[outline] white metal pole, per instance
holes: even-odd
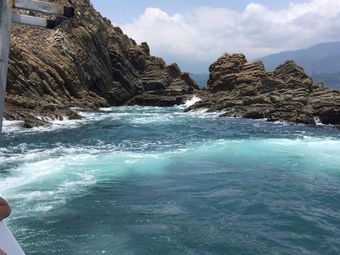
[[[45,28],[49,28],[53,29],[54,28],[63,20],[61,19],[59,23],[58,20],[50,20],[38,17],[26,15],[19,14],[15,11],[14,10],[13,15],[12,22],[15,23],[27,25],[32,26]]]
[[[72,18],[74,14],[74,8],[72,7],[65,6],[58,4],[53,3],[34,0],[14,0],[14,7],[16,8],[30,10],[35,11],[62,16],[69,18]]]
[[[13,0],[0,0],[0,135],[2,132],[3,120],[4,112],[4,108],[6,92],[7,77],[8,71],[9,52],[10,42],[11,26],[12,22],[13,4]]]

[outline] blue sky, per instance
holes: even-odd
[[[142,14],[147,7],[156,7],[161,9],[172,15],[176,13],[181,13],[189,11],[195,7],[200,6],[207,6],[221,8],[227,8],[239,11],[243,11],[249,3],[254,2],[265,5],[272,9],[277,10],[288,6],[291,1],[283,0],[258,0],[254,1],[246,0],[122,0],[91,0],[97,10],[101,12],[103,16],[107,17],[115,23],[118,24],[123,24],[128,22]],[[305,2],[304,0],[294,0],[294,3]]]
[[[321,42],[340,41],[340,0],[296,0],[292,1],[282,0],[166,0],[91,0],[97,10],[104,16],[110,19],[114,25],[120,26],[125,33],[139,43],[146,41],[150,45],[151,54],[164,58],[169,64],[175,62],[179,64],[182,70],[192,72],[208,72],[209,65],[225,52],[232,53],[244,53],[251,60],[282,51],[306,48]]]

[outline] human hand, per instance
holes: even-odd
[[[11,209],[7,202],[7,201],[0,197],[0,221],[1,221],[9,216],[11,212]],[[1,252],[0,255],[2,255]]]

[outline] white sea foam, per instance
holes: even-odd
[[[132,124],[143,124],[156,123],[169,122],[173,120],[174,118],[175,117],[171,114],[165,114],[167,113],[162,114],[156,113],[151,113],[149,114],[145,114],[141,115],[133,116],[129,122]]]
[[[157,174],[161,173],[161,169],[165,167],[167,163],[161,155],[152,153],[148,154],[127,152],[107,151],[99,149],[79,148],[65,148],[61,146],[50,150],[32,150],[26,153],[20,161],[15,161],[18,156],[0,158],[0,163],[12,161],[20,165],[10,170],[10,174],[1,177],[0,194],[16,204],[16,208],[30,208],[35,212],[39,211],[44,212],[51,210],[66,203],[66,200],[78,195],[82,195],[99,180],[110,178],[110,176],[128,175],[130,170],[138,174]],[[157,162],[158,168],[150,168],[151,162]],[[21,217],[22,212],[13,217]],[[62,156],[56,156],[62,153]]]
[[[193,117],[200,118],[215,118],[219,117],[225,113],[223,112],[208,112],[208,109],[204,108],[200,108],[202,109],[197,109],[189,112],[187,113],[186,114]]]
[[[23,121],[11,121],[4,119],[3,120],[3,132],[6,133],[16,132],[17,131],[22,130]]]
[[[70,117],[64,116],[60,119],[54,119],[49,117],[39,116],[34,116],[42,120],[49,122],[52,125],[48,125],[37,127],[32,129],[32,131],[53,131],[61,129],[66,129],[78,127],[80,124],[84,123],[85,120],[72,120],[68,118]]]
[[[305,136],[300,139],[265,139],[243,140],[231,140],[225,139],[213,140],[197,144],[188,145],[184,148],[162,153],[137,153],[111,150],[107,151],[97,148],[84,147],[72,148],[59,147],[49,150],[32,150],[22,156],[21,163],[10,171],[10,175],[1,178],[0,194],[15,202],[16,208],[31,208],[32,212],[46,212],[54,209],[64,204],[75,196],[81,195],[98,182],[104,180],[132,175],[157,175],[164,174],[169,166],[180,160],[190,163],[199,159],[205,162],[212,161],[221,164],[248,164],[247,161],[253,161],[255,168],[263,162],[270,166],[273,158],[282,158],[292,169],[296,163],[303,164],[306,169],[311,169],[316,166],[320,166],[326,162],[329,170],[338,168],[340,161],[338,154],[340,147],[340,141],[333,139],[324,139]],[[16,217],[21,217],[26,211],[17,213]],[[10,159],[0,159],[0,163],[6,162]],[[18,156],[8,157],[14,161]],[[240,158],[248,159],[240,162]]]
[[[32,152],[25,155],[25,159],[16,169],[11,169],[10,174],[2,178],[1,182],[0,191],[1,195],[16,203],[16,208],[29,208],[33,211],[47,211],[64,204],[68,198],[72,197],[72,194],[81,194],[89,187],[96,183],[96,173],[94,169],[89,169],[83,166],[87,162],[91,162],[96,156],[89,154],[79,154],[76,152],[73,154],[67,153],[71,151],[66,149],[63,156],[59,157],[53,157],[53,150],[48,152]],[[20,217],[21,213],[19,211],[15,217]],[[30,160],[32,158],[35,160]]]
[[[100,111],[107,112],[112,112],[114,109],[114,107],[107,107],[105,108],[99,108]]]
[[[327,125],[323,124],[318,116],[314,117],[314,120],[317,126],[325,126]]]
[[[12,121],[4,120],[3,123],[3,133],[10,133],[17,132],[24,133],[41,132],[56,131],[54,130],[65,129],[74,128],[85,122],[85,120],[71,120],[67,117],[66,116],[61,119],[54,119],[49,117],[39,116],[33,116],[41,120],[47,121],[49,124],[37,127],[35,127],[31,129],[23,128],[24,121]]]
[[[192,106],[198,102],[202,100],[201,99],[195,95],[192,97],[192,99],[186,101],[184,105],[182,105],[186,108],[190,108],[188,107]]]
[[[327,161],[328,167],[334,169],[339,166],[340,162],[339,156],[340,144],[339,140],[327,138],[316,138],[306,136],[300,139],[289,139],[215,140],[188,145],[180,149],[161,153],[135,153],[123,151],[116,151],[120,146],[114,145],[79,146],[71,148],[58,145],[51,149],[29,149],[28,144],[22,144],[14,148],[0,148],[0,165],[5,164],[10,167],[9,172],[1,176],[0,194],[12,200],[21,208],[29,208],[28,203],[32,203],[34,211],[49,211],[75,196],[84,193],[98,182],[131,174],[145,175],[149,174],[154,175],[162,174],[167,171],[168,166],[177,163],[179,159],[189,164],[203,158],[207,162],[213,161],[217,164],[233,163],[238,164],[246,164],[248,160],[255,161],[267,160],[270,165],[273,158],[282,158],[290,164],[294,164],[295,157],[300,159],[307,169]],[[80,112],[86,119],[82,121],[53,121],[52,129],[73,127],[85,122],[105,120],[121,120],[134,124],[156,123],[187,120],[188,116],[192,118],[218,118],[223,112],[209,112],[205,109],[184,113],[180,111],[175,112],[170,109],[145,107],[126,107],[122,109],[112,108],[101,109],[102,112]],[[133,142],[127,140],[122,142],[122,149],[134,146]],[[157,144],[148,142],[139,144],[141,149]],[[51,130],[51,127],[43,127],[35,130]],[[246,160],[241,162],[235,162],[241,158]]]

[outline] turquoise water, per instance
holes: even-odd
[[[340,254],[340,132],[337,128],[321,126],[315,127],[239,119],[219,118],[213,113],[184,113],[182,108],[121,107],[104,109],[99,112],[80,112],[87,118],[82,122],[57,122],[51,127],[25,131],[7,124],[5,136],[0,144],[0,194],[9,200],[13,208],[13,214],[7,222],[27,254],[218,254]]]

